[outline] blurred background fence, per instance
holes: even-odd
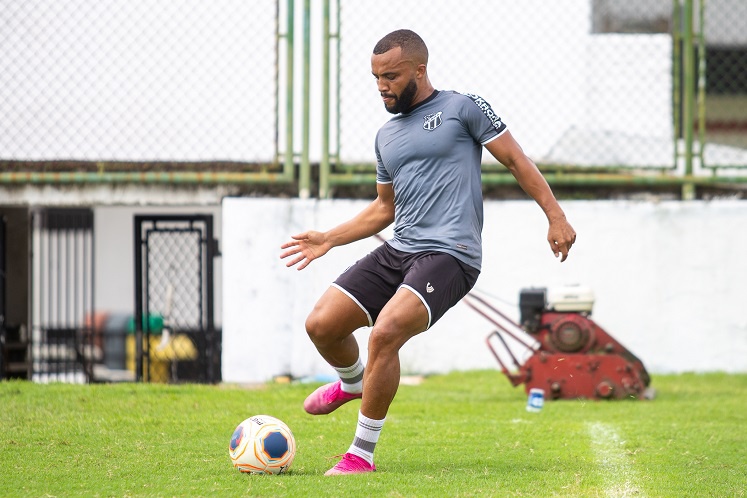
[[[280,38],[276,0],[177,0],[173,1],[151,0],[21,0],[0,2],[0,153],[6,181],[45,181],[191,181],[276,181],[288,173],[278,166],[278,62]],[[54,172],[57,176],[25,176],[22,172]]]
[[[338,185],[374,185],[373,142],[376,130],[390,117],[382,107],[370,69],[370,50],[381,36],[400,27],[415,29],[430,48],[429,72],[435,87],[479,94],[489,101],[552,184],[591,185],[682,185],[683,197],[694,196],[696,186],[747,184],[747,5],[743,0],[469,0],[214,0],[210,2],[195,0],[19,0],[0,2],[0,183],[78,182],[243,183],[285,183],[304,196],[334,197]],[[484,183],[510,184],[514,180],[489,157],[484,158]]]

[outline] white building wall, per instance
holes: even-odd
[[[743,312],[747,295],[747,262],[742,249],[747,243],[747,233],[737,227],[747,226],[747,205],[743,201],[683,202],[591,201],[563,202],[564,209],[579,235],[569,260],[561,264],[554,258],[545,239],[547,225],[541,210],[532,201],[489,201],[485,203],[484,268],[475,288],[513,318],[518,319],[518,291],[531,286],[555,286],[578,283],[590,286],[597,297],[592,319],[640,358],[651,373],[698,371],[747,372],[747,318]],[[366,205],[367,201],[331,200],[227,199],[223,203],[223,380],[230,382],[263,381],[284,373],[299,377],[332,373],[331,369],[321,360],[304,332],[304,320],[319,296],[339,273],[378,244],[373,238],[335,249],[302,271],[286,268],[278,247],[294,234],[309,229],[325,230],[351,217]],[[499,366],[484,343],[494,326],[461,302],[430,330],[408,342],[401,352],[403,373],[436,373]],[[356,332],[365,358],[368,329]]]

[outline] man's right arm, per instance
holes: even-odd
[[[564,213],[545,179],[533,161],[525,154],[520,146],[513,138],[508,130],[494,140],[486,144],[486,149],[512,173],[523,190],[533,198],[546,214],[549,224],[547,241],[556,257],[561,257],[561,262],[566,260],[568,253],[576,239],[576,232],[568,222]]]
[[[298,270],[305,268],[312,261],[322,256],[334,247],[343,245],[375,235],[388,226],[394,221],[394,193],[392,184],[379,184],[377,186],[377,198],[362,211],[353,218],[325,232],[309,231],[292,236],[292,240],[282,245],[280,249],[288,249],[279,256],[283,258],[294,257],[285,264],[289,267],[298,264]]]
[[[326,232],[325,237],[332,247],[343,245],[375,235],[388,226],[394,221],[394,196],[392,184],[377,184],[377,198],[362,211],[352,219]]]

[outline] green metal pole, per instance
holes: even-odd
[[[323,0],[323,35],[322,96],[322,143],[321,160],[319,174],[319,198],[328,198],[330,193],[329,186],[330,160],[330,49],[330,0]]]
[[[275,148],[274,152],[275,164],[279,166],[281,157],[280,150],[280,93],[281,89],[280,76],[280,57],[281,41],[283,37],[280,30],[280,0],[275,0],[275,45],[274,78],[274,132],[275,138],[274,142]]]
[[[340,157],[341,135],[340,125],[341,121],[341,103],[340,99],[341,77],[341,23],[342,11],[341,1],[337,0],[336,19],[336,29],[335,33],[336,43],[336,67],[335,92],[336,105],[335,132],[336,136],[335,143],[336,148],[334,156],[337,165],[340,165]]]
[[[704,186],[734,187],[739,188],[747,184],[747,176],[701,176],[687,178],[683,176],[674,176],[670,174],[644,175],[633,173],[544,173],[543,175],[551,185],[579,186],[641,186],[680,187],[687,183]],[[335,174],[330,182],[335,185],[373,185],[376,181],[376,173],[346,174]],[[484,185],[517,185],[516,179],[509,173],[502,174],[483,174],[482,181]]]
[[[691,177],[693,173],[694,121],[695,101],[695,74],[693,17],[694,11],[693,0],[685,0],[684,9],[684,37],[683,49],[684,91],[683,112],[685,147],[685,177]],[[684,183],[682,189],[682,196],[683,200],[693,199],[695,195],[694,183]]]
[[[704,158],[705,140],[706,112],[705,94],[706,62],[705,37],[705,4],[706,0],[699,0],[698,61],[698,96],[697,100],[698,106],[698,155],[701,168],[705,166]]]
[[[171,172],[157,171],[141,172],[127,171],[98,173],[94,172],[39,172],[19,171],[17,172],[0,172],[0,184],[120,184],[125,183],[148,184],[224,184],[279,183],[285,180],[285,172],[212,172],[208,171],[200,172],[195,171]]]
[[[94,172],[5,172],[0,172],[0,184],[25,184],[29,185],[52,184],[62,184],[83,186],[87,184],[161,184],[165,185],[236,184],[279,183],[283,178],[283,173],[257,172],[171,172],[159,171],[139,172],[127,171],[98,173]],[[669,174],[646,175],[631,173],[594,173],[548,172],[544,175],[551,184],[583,186],[604,185],[682,185],[688,183],[699,185],[715,185],[719,184],[742,185],[747,184],[747,175],[728,177],[700,176],[696,177],[676,177]],[[369,167],[370,173],[361,171],[334,175],[329,182],[335,185],[374,185],[376,180],[374,169]],[[509,173],[483,173],[483,184],[515,184],[515,179]]]
[[[294,174],[294,140],[293,136],[294,128],[294,52],[294,11],[295,9],[294,0],[287,0],[287,14],[286,53],[286,97],[285,128],[286,142],[283,172],[288,180],[292,179]]]
[[[303,33],[303,52],[304,56],[303,65],[303,105],[302,128],[302,142],[301,161],[299,177],[299,197],[304,198],[310,198],[310,159],[309,154],[310,120],[310,34],[311,0],[304,0],[303,20],[304,24]]]
[[[673,167],[676,169],[679,163],[680,151],[679,143],[682,136],[681,109],[682,96],[681,95],[681,83],[682,79],[681,64],[682,20],[682,14],[680,0],[674,0],[673,5],[673,52],[672,57],[673,65],[672,70],[673,86],[672,90],[673,120],[673,148],[674,158]]]

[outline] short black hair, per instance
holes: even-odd
[[[427,64],[428,60],[428,49],[421,37],[416,33],[407,29],[401,29],[392,32],[383,37],[375,46],[373,50],[373,55],[379,55],[387,52],[397,47],[401,48],[403,53],[413,58],[414,61],[419,64]]]

